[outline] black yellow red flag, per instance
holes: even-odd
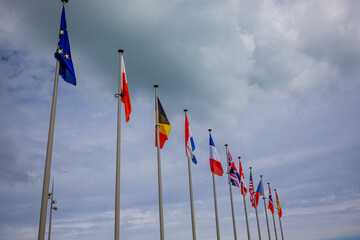
[[[158,97],[157,99],[158,103],[158,109],[159,113],[158,114],[159,124],[158,122],[159,128],[159,134],[160,148],[162,148],[164,144],[168,139],[168,136],[171,130],[171,125],[162,106],[160,101]],[[155,131],[155,147],[157,147],[157,135]]]

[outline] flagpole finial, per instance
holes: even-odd
[[[240,160],[241,158],[239,155],[238,159]]]
[[[227,145],[229,144],[225,144],[225,147],[229,146]]]
[[[269,181],[267,184],[270,185]]]
[[[260,175],[261,179],[263,175]]]
[[[186,113],[188,110],[186,109],[182,110]]]
[[[213,131],[211,130],[213,129],[208,129],[209,132]]]
[[[154,88],[158,88],[159,86],[158,85],[154,85]]]
[[[61,2],[66,3],[69,1],[67,0],[61,0]]]
[[[273,190],[276,192],[276,189]]]
[[[119,49],[118,51],[119,53],[123,53],[125,51],[123,49]]]
[[[249,167],[250,171],[252,168],[253,167]]]

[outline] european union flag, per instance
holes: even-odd
[[[76,78],[71,56],[70,46],[67,29],[65,14],[65,9],[63,6],[62,12],[60,28],[58,44],[57,49],[55,53],[55,58],[59,61],[60,65],[60,71],[59,73],[65,81],[74,85],[76,85]]]

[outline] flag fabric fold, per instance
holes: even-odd
[[[269,186],[269,197],[268,195],[269,199],[268,208],[271,212],[273,215],[274,213],[274,208],[272,196],[271,191],[270,184]]]
[[[191,158],[194,164],[197,164],[197,160],[194,154],[195,146],[195,145],[191,131],[187,116],[186,114],[185,117],[185,144],[186,156]]]
[[[276,195],[277,203],[278,214],[281,219],[282,216],[282,210],[280,204],[278,195],[276,191],[275,190]]]
[[[262,180],[259,181],[261,182],[259,182],[257,190],[255,194],[256,204],[256,208],[258,205],[259,201],[259,197],[262,196],[263,196],[262,185]]]
[[[159,135],[160,147],[162,150],[162,148],[164,144],[168,139],[168,136],[171,130],[171,125],[167,117],[159,99],[160,98],[157,98],[158,106],[158,110],[159,112],[155,114],[158,114],[159,123],[157,123],[159,126]],[[157,135],[155,130],[155,147],[157,147]]]
[[[210,135],[209,139],[210,149],[210,155],[209,159],[210,161],[210,165],[211,171],[215,174],[219,176],[222,176],[223,174],[223,170],[218,153],[217,152],[215,145],[212,138],[211,134],[208,135]]]
[[[125,112],[126,122],[128,122],[130,118],[130,114],[132,110],[131,104],[130,97],[127,80],[124,61],[123,55],[122,58],[121,65],[122,73],[122,87],[121,91],[122,95],[121,96],[121,100],[124,104],[125,108]]]
[[[242,186],[241,193],[242,195],[246,196],[247,192],[246,184],[244,175],[243,170],[240,159],[239,160],[239,169],[240,183],[241,181],[243,188]]]
[[[249,186],[250,200],[252,204],[252,208],[253,206],[255,209],[255,204],[254,193],[253,182],[252,178],[252,174],[250,171],[250,177]]]
[[[234,186],[239,187],[240,185],[240,180],[239,182],[240,177],[235,165],[235,164],[230,153],[229,149],[228,148],[227,153],[229,168],[229,183],[230,183]]]
[[[56,52],[55,53],[55,58],[59,61],[60,65],[59,73],[65,81],[71,84],[76,85],[76,80],[75,73],[72,61],[71,54],[70,45],[69,41],[65,15],[65,10],[64,5],[62,11],[61,20],[59,34],[59,38]]]

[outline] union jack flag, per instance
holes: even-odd
[[[239,187],[240,185],[240,180],[239,182],[240,177],[235,165],[234,161],[233,160],[229,150],[227,155],[229,164],[229,183],[230,185],[230,181],[233,186]]]
[[[250,171],[250,181],[249,186],[250,200],[252,204],[252,205],[255,209],[255,204],[254,193],[253,182],[252,178],[252,174]]]

